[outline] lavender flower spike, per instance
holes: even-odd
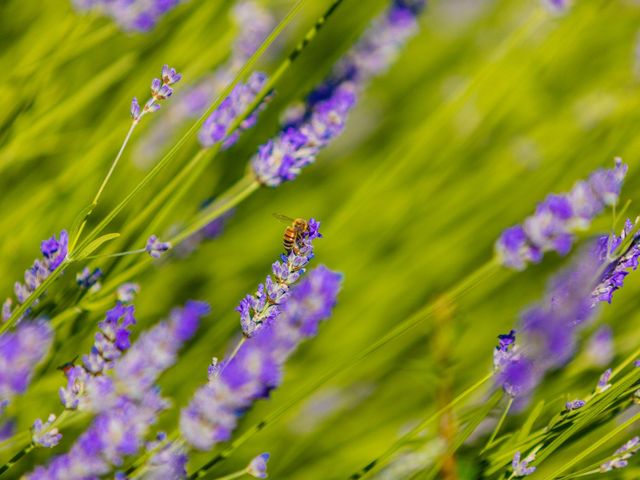
[[[267,397],[270,391],[281,383],[283,365],[302,341],[315,335],[320,322],[330,317],[340,288],[342,276],[321,266],[309,272],[306,278],[294,288],[282,308],[282,312],[277,321],[265,325],[250,339],[243,344],[235,356],[224,362],[225,368],[209,378],[209,383],[198,390],[189,404],[181,413],[180,426],[183,437],[193,448],[207,451],[219,442],[229,439],[237,424],[240,414],[251,406],[258,399]]]
[[[251,476],[255,478],[267,478],[267,463],[270,457],[270,453],[264,453],[254,458],[249,464],[246,469],[246,473]]]
[[[160,241],[156,235],[151,235],[148,239],[145,247],[145,251],[153,258],[159,258],[162,254],[170,249],[172,245],[168,242],[164,242]]]
[[[636,436],[627,442],[614,452],[615,458],[602,464],[599,468],[600,472],[607,472],[616,469],[620,469],[626,467],[628,464],[628,459],[635,455],[640,448],[640,437]]]
[[[536,467],[530,467],[529,464],[535,460],[535,454],[532,453],[525,458],[521,460],[521,454],[518,450],[515,454],[512,462],[513,474],[516,478],[531,475],[536,469]]]
[[[0,413],[2,413],[2,406],[6,405],[15,396],[25,392],[32,378],[34,369],[46,356],[50,348],[53,338],[53,331],[47,323],[40,321],[22,321],[14,331],[10,331],[0,335]]]
[[[537,263],[541,260],[545,252],[553,250],[564,256],[571,250],[576,230],[588,227],[593,218],[603,210],[605,206],[612,206],[617,203],[623,181],[627,172],[627,165],[623,164],[620,159],[616,159],[614,169],[600,169],[591,174],[588,180],[577,182],[569,193],[557,195],[549,195],[543,202],[539,203],[534,214],[528,217],[522,224],[506,229],[496,243],[495,250],[500,261],[504,266],[517,270],[523,270],[529,262]]]
[[[565,406],[566,410],[571,411],[573,411],[581,408],[585,406],[586,402],[582,400],[572,400],[574,401],[570,401],[566,402]]]
[[[151,426],[156,420],[158,412],[167,407],[167,403],[162,400],[155,390],[146,397],[144,403],[138,404],[123,396],[117,408],[112,409],[97,416],[90,427],[78,438],[68,453],[56,457],[45,467],[39,467],[25,477],[30,480],[77,480],[102,477],[123,464],[125,457],[135,454],[140,449]]]
[[[54,414],[50,414],[45,424],[39,418],[35,421],[32,427],[32,440],[34,444],[42,447],[51,448],[57,445],[62,437],[57,428],[50,428],[57,418]]]
[[[251,75],[246,83],[238,83],[233,89],[229,96],[225,98],[214,112],[207,118],[199,132],[198,138],[202,147],[208,148],[221,141],[224,149],[229,148],[238,140],[241,132],[256,124],[258,112],[266,106],[263,101],[253,112],[243,120],[235,131],[227,136],[227,132],[236,119],[247,110],[266,83],[267,78],[265,74],[257,72]]]
[[[71,0],[75,8],[80,11],[94,11],[109,17],[123,30],[129,32],[146,32],[151,30],[163,16],[176,7],[182,0]]]
[[[595,389],[596,393],[601,393],[609,389],[612,386],[609,382],[612,375],[612,369],[609,368],[603,372],[599,379]]]
[[[323,237],[319,231],[320,223],[313,218],[308,221],[308,227],[297,240],[297,244],[288,255],[281,255],[281,261],[276,261],[272,266],[273,277],[267,276],[265,283],[259,285],[255,295],[247,295],[240,303],[236,309],[240,314],[240,321],[243,333],[248,338],[253,336],[258,329],[274,320],[280,313],[280,304],[288,297],[291,286],[305,273],[306,267],[313,257],[313,240]]]
[[[147,451],[156,451],[147,464],[147,470],[144,476],[144,480],[156,480],[179,479],[187,478],[186,467],[188,459],[183,446],[176,442],[165,443],[167,438],[165,433],[161,432],[157,436],[155,441],[147,444]]]
[[[183,77],[174,69],[165,64],[162,69],[161,79],[154,78],[151,83],[151,97],[141,109],[137,99],[134,97],[132,101],[130,111],[134,124],[139,123],[142,117],[147,114],[157,111],[160,107],[161,102],[170,97],[173,93],[171,86],[179,81]]]
[[[356,44],[335,66],[331,75],[309,95],[303,108],[293,107],[294,114],[285,115],[288,119],[276,136],[260,147],[250,163],[256,181],[265,186],[274,187],[296,178],[304,167],[314,163],[318,153],[344,130],[346,119],[356,102],[356,95],[372,77],[385,71],[395,59],[402,46],[417,30],[416,18],[426,2],[419,1],[394,0],[390,8],[377,19]]]
[[[161,411],[169,407],[169,403],[161,397],[155,382],[161,373],[175,363],[179,349],[194,335],[201,316],[208,313],[209,307],[201,302],[190,301],[182,308],[173,309],[169,320],[161,322],[150,330],[142,334],[126,354],[116,360],[112,375],[105,374],[89,378],[85,384],[88,403],[98,415],[89,429],[82,434],[68,453],[52,460],[47,467],[39,467],[27,478],[32,479],[81,479],[102,477],[123,464],[124,457],[136,454],[144,445],[144,440]],[[173,454],[162,449],[154,458],[155,465],[164,460],[175,459]],[[157,476],[154,478],[181,478],[183,477]],[[181,466],[187,461],[185,457]],[[164,474],[170,470],[163,469]]]
[[[23,304],[31,295],[62,263],[66,259],[68,251],[68,234],[66,230],[62,230],[58,238],[55,235],[48,239],[41,242],[41,251],[43,258],[35,260],[33,266],[26,270],[24,276],[24,283],[16,282],[14,288],[15,293],[18,303]],[[13,298],[8,298],[4,303],[2,309],[2,319],[7,321],[12,314]],[[32,304],[37,305],[38,299]]]
[[[597,254],[600,261],[608,264],[592,294],[592,302],[594,306],[598,303],[604,301],[611,303],[612,297],[614,292],[623,286],[625,277],[632,271],[635,271],[638,267],[640,255],[640,234],[636,233],[627,249],[616,257],[616,251],[632,232],[637,221],[633,223],[627,219],[623,230],[619,236],[612,234],[608,236],[601,236],[598,242]]]
[[[64,369],[68,386],[59,388],[59,394],[61,402],[66,409],[94,409],[95,407],[87,396],[89,386],[107,371],[113,368],[114,363],[130,346],[130,333],[129,328],[135,324],[134,307],[118,304],[106,313],[106,319],[98,324],[99,330],[96,334],[94,344],[89,355],[83,356],[81,365],[71,365]]]

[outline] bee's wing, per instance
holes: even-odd
[[[277,213],[273,213],[273,216],[277,219],[284,223],[288,224],[292,224],[294,221],[294,219],[282,214]]]

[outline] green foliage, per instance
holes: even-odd
[[[17,416],[19,435],[0,445],[0,460],[5,463],[29,441],[25,433],[34,419],[60,410],[57,390],[64,380],[56,366],[89,349],[96,324],[114,301],[113,290],[124,281],[136,280],[142,287],[136,303],[139,331],[164,317],[173,306],[191,298],[209,301],[213,312],[175,366],[160,379],[163,391],[175,404],[160,420],[160,427],[173,431],[179,410],[205,380],[208,361],[231,348],[240,328],[234,307],[247,292],[253,292],[280,253],[282,229],[271,213],[321,220],[324,238],[318,242],[314,261],[346,274],[337,311],[315,340],[303,346],[287,366],[284,385],[248,412],[231,444],[191,458],[190,473],[214,458],[216,476],[237,470],[258,452],[270,451],[270,476],[277,479],[345,479],[379,457],[392,463],[410,453],[419,454],[420,467],[404,476],[386,477],[377,464],[379,478],[442,478],[445,459],[452,459],[460,478],[507,478],[513,453],[537,450],[535,479],[563,477],[595,468],[635,432],[637,418],[627,411],[640,374],[630,363],[638,356],[640,279],[631,274],[612,305],[605,305],[597,322],[613,326],[615,349],[613,386],[573,413],[562,412],[567,399],[589,397],[601,372],[581,349],[570,366],[547,377],[526,409],[510,412],[492,444],[481,454],[493,429],[484,418],[500,419],[505,405],[487,382],[496,335],[512,328],[521,309],[541,295],[546,278],[567,260],[552,255],[523,273],[506,272],[492,263],[494,241],[504,228],[522,219],[548,192],[564,190],[619,154],[631,168],[623,193],[631,218],[639,214],[640,95],[636,47],[640,7],[631,1],[578,1],[566,16],[552,16],[536,1],[434,1],[422,17],[421,30],[394,67],[367,89],[341,138],[295,181],[275,189],[260,189],[245,175],[247,162],[259,144],[271,136],[285,107],[316,85],[386,2],[345,0],[294,62],[288,57],[332,1],[264,2],[283,22],[236,78],[241,81],[257,68],[269,73],[275,96],[255,127],[228,151],[200,153],[194,134],[204,117],[185,129],[149,170],[141,169],[134,160],[138,140],[154,128],[165,107],[139,124],[96,208],[88,207],[128,131],[130,97],[145,98],[148,82],[166,62],[185,74],[178,91],[224,61],[236,31],[227,16],[231,2],[186,1],[147,35],[120,33],[107,19],[76,14],[68,2],[9,0],[0,5],[0,67],[0,232],[0,291],[7,295],[38,253],[39,242],[64,228],[81,234],[73,261],[38,290],[48,294],[36,310],[50,316],[57,329],[56,343],[27,394],[10,405],[9,413]],[[180,242],[235,205],[237,209],[223,235],[186,256],[152,262],[147,257],[83,258],[141,248],[149,234]],[[75,273],[87,265],[105,270],[103,291],[74,297]],[[65,424],[63,442],[53,452],[63,452],[89,420],[81,414]],[[9,472],[16,477],[52,454],[38,448]],[[604,214],[590,233],[611,230],[613,220]],[[638,478],[638,467],[630,466],[609,478]],[[220,104],[233,85],[229,85],[208,111]],[[198,210],[203,199],[216,198],[205,210]],[[439,306],[444,297],[451,306],[445,313]],[[442,426],[448,414],[450,432]]]

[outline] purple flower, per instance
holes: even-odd
[[[235,40],[232,49],[232,57],[229,62],[233,66],[235,70],[249,59],[264,40],[275,24],[274,18],[269,11],[265,9],[259,4],[253,1],[238,1],[234,6],[232,11],[235,22],[240,26],[240,32],[238,36]]]
[[[614,355],[613,336],[611,329],[608,325],[603,325],[595,331],[589,340],[586,348],[587,354],[591,361],[596,365],[602,367],[609,364],[612,360]]]
[[[585,406],[587,402],[577,399],[579,400],[575,400],[566,402],[565,406],[566,410],[571,411],[579,409]]]
[[[122,30],[130,32],[146,32],[154,28],[162,16],[166,14],[178,5],[181,0],[72,0],[76,9],[82,11],[94,11],[111,18]]]
[[[304,108],[300,109],[295,108],[295,113],[286,115],[288,119],[276,136],[261,146],[251,161],[251,166],[256,179],[260,184],[271,187],[275,187],[298,176],[303,168],[315,162],[318,153],[343,131],[347,117],[356,102],[356,94],[373,77],[384,72],[395,59],[403,45],[417,30],[416,16],[422,8],[424,2],[395,1],[390,8],[377,19],[356,44],[336,65],[328,78],[308,95]]]
[[[55,235],[49,239],[41,242],[41,251],[43,258],[35,260],[33,266],[26,270],[24,276],[24,283],[16,282],[14,286],[14,291],[19,304],[23,304],[31,295],[44,281],[53,272],[59,267],[67,257],[68,249],[68,233],[64,229],[57,240]],[[11,317],[13,304],[13,299],[9,298],[4,303],[2,309],[2,319],[6,321]],[[33,304],[35,306],[38,302],[38,298]],[[29,308],[26,313],[30,312]]]
[[[145,399],[143,403],[136,403],[122,396],[117,407],[99,414],[88,429],[78,438],[68,453],[53,458],[46,467],[38,467],[25,478],[32,480],[61,480],[98,478],[111,472],[114,468],[122,465],[125,457],[133,455],[139,451],[150,428],[156,422],[158,413],[167,407],[167,403],[160,397],[157,391],[152,391]]]
[[[47,448],[51,448],[57,445],[62,437],[57,428],[51,428],[56,419],[55,414],[50,414],[45,424],[40,419],[36,419],[32,427],[32,440],[35,445]]]
[[[84,373],[84,383],[80,384],[79,395],[99,414],[87,431],[81,435],[69,453],[55,458],[45,467],[39,467],[27,478],[34,479],[75,479],[94,478],[105,475],[123,464],[124,457],[137,453],[144,445],[144,440],[160,412],[168,408],[169,403],[161,397],[155,382],[160,374],[175,363],[179,349],[194,335],[200,317],[209,313],[209,306],[202,302],[188,301],[183,308],[177,308],[172,311],[169,319],[144,332],[127,353],[117,360],[113,369],[98,376],[89,377],[90,373],[79,367],[70,368],[68,378]],[[151,478],[182,478],[167,476],[172,472],[184,472],[186,456],[168,445],[159,449],[150,459]],[[156,449],[153,444],[147,449]]]
[[[131,303],[140,290],[139,284],[134,283],[124,283],[117,289],[116,296],[118,301],[126,304]]]
[[[166,443],[166,435],[162,432],[158,434],[155,442],[150,442],[147,446],[147,451],[155,451],[148,462],[144,478],[147,480],[186,479],[186,466],[188,459],[183,447],[179,443],[171,442]]]
[[[280,304],[288,297],[291,286],[305,273],[307,265],[313,257],[313,241],[322,236],[319,231],[319,222],[312,218],[308,221],[306,229],[301,233],[294,248],[286,255],[281,255],[281,261],[276,261],[272,266],[273,277],[267,276],[265,283],[258,286],[257,292],[253,295],[247,295],[240,303],[236,309],[240,314],[240,321],[243,332],[246,337],[252,337],[258,329],[274,320],[280,313]]]
[[[609,389],[612,386],[609,382],[612,375],[612,369],[608,368],[610,369],[605,370],[599,378],[598,382],[595,389],[596,393],[601,393]]]
[[[171,85],[178,82],[182,77],[182,75],[178,73],[175,69],[165,64],[162,68],[162,73],[161,75],[163,84],[167,85]]]
[[[267,478],[267,463],[270,457],[270,453],[262,453],[254,458],[249,464],[246,469],[246,473],[255,478]]]
[[[618,253],[617,250],[633,231],[635,224],[628,219],[626,220],[624,229],[619,236],[612,234],[608,236],[603,236],[599,238],[596,254],[602,263],[608,263],[600,279],[599,283],[595,288],[592,294],[592,301],[594,305],[604,301],[611,303],[612,297],[614,292],[623,286],[625,277],[632,271],[636,270],[638,266],[638,259],[640,256],[639,235],[635,234],[630,244],[624,252]]]
[[[19,324],[15,330],[6,332],[0,335],[0,406],[6,406],[13,397],[25,392],[33,376],[34,369],[47,355],[53,339],[53,332],[49,325],[42,321],[25,321]]]
[[[550,9],[554,12],[561,13],[561,12],[565,12],[568,8],[569,4],[569,0],[544,0],[544,2],[548,7]]]
[[[196,331],[201,317],[209,313],[209,307],[205,302],[189,301],[181,308],[177,308],[172,311],[168,320],[160,322],[148,331],[143,332],[126,354],[116,362],[113,375],[120,387],[119,394],[125,393],[129,398],[140,399],[151,389],[161,374],[176,362],[178,353],[185,343],[192,338]],[[108,403],[103,396],[100,401],[103,407]],[[94,393],[100,394],[102,389],[97,388]]]
[[[525,458],[521,460],[521,454],[519,451],[515,453],[512,463],[513,473],[514,477],[522,477],[530,475],[536,470],[536,468],[528,465],[535,460],[535,454],[532,453]]]
[[[171,244],[168,242],[164,242],[160,241],[156,235],[151,235],[148,239],[145,247],[145,251],[153,258],[159,258],[163,253],[167,251],[171,248]]]
[[[640,448],[640,437],[636,436],[627,442],[614,452],[615,458],[602,464],[600,467],[600,472],[607,472],[616,469],[620,469],[626,467],[628,464],[628,459],[635,455]]]
[[[237,424],[239,416],[257,400],[266,396],[281,383],[283,365],[304,339],[315,335],[319,323],[330,316],[341,284],[341,276],[321,266],[309,272],[307,276],[292,292],[282,307],[282,312],[276,321],[264,326],[238,350],[236,355],[224,361],[217,374],[210,376],[209,383],[198,390],[189,404],[181,413],[180,426],[183,436],[190,445],[199,450],[208,450],[217,443],[229,439]]]
[[[149,98],[141,110],[137,98],[133,98],[130,110],[134,124],[138,124],[142,117],[149,113],[153,113],[159,109],[161,102],[173,95],[173,89],[169,86],[179,81],[183,77],[174,69],[165,64],[162,69],[161,79],[154,78],[151,83],[151,98]]]
[[[518,270],[524,269],[529,262],[538,263],[546,251],[555,251],[562,255],[566,255],[572,247],[575,230],[588,227],[593,218],[606,206],[611,206],[617,203],[623,181],[628,167],[617,158],[614,169],[600,169],[591,174],[588,180],[577,182],[568,194],[550,195],[537,206],[535,214],[525,219],[522,226],[518,225],[506,229],[496,243],[495,249],[501,263],[505,266]]]
[[[131,116],[133,120],[137,120],[139,118],[140,114],[140,106],[136,97],[133,97],[131,104],[131,108],[130,110]]]
[[[257,72],[251,75],[247,82],[236,84],[229,96],[225,98],[214,112],[207,118],[199,132],[198,138],[202,147],[207,148],[219,142],[223,142],[223,148],[228,148],[236,142],[241,132],[251,127],[256,123],[258,114],[265,106],[264,101],[259,105],[241,122],[236,130],[229,135],[227,133],[238,117],[244,114],[251,105],[266,83],[267,78],[265,74]]]
[[[96,334],[94,343],[89,354],[83,356],[81,365],[70,365],[65,367],[64,371],[67,381],[67,385],[58,389],[61,402],[66,409],[93,409],[97,407],[87,395],[90,388],[90,384],[95,382],[102,384],[103,374],[113,368],[114,363],[130,346],[130,327],[136,323],[134,315],[134,307],[118,304],[107,312],[104,320],[98,324],[99,330]]]
[[[314,162],[319,151],[323,148],[344,129],[347,114],[355,104],[355,93],[351,84],[345,84],[338,89],[334,90],[332,97],[317,103],[313,107],[309,118],[296,127],[290,126],[285,128],[278,136],[261,146],[252,160],[252,168],[258,182],[267,186],[274,187],[286,181],[290,181],[296,178],[303,168]]]
[[[76,275],[76,282],[81,288],[85,289],[89,289],[97,285],[99,286],[98,281],[103,273],[99,268],[95,268],[92,272],[87,266],[83,270]]]
[[[553,277],[549,282],[543,299],[525,310],[521,313],[518,326],[519,338],[516,344],[514,330],[508,334],[499,336],[499,344],[494,351],[494,369],[496,373],[496,382],[512,397],[527,397],[548,371],[561,367],[574,355],[579,329],[586,325],[595,312],[591,301],[591,297],[601,263],[593,248],[589,247],[580,252],[576,260]]]

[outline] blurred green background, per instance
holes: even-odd
[[[262,189],[239,206],[220,238],[203,244],[188,257],[162,260],[135,279],[142,287],[135,304],[141,330],[190,297],[210,301],[213,312],[180,360],[162,379],[163,392],[175,399],[175,407],[162,417],[161,426],[172,429],[179,409],[205,379],[210,357],[223,355],[240,333],[236,304],[262,280],[281,251],[282,225],[271,216],[273,212],[320,219],[324,238],[317,242],[315,262],[345,273],[344,289],[333,318],[288,363],[284,385],[267,401],[259,401],[241,423],[239,433],[298,395],[319,376],[338,365],[349,365],[356,354],[488,261],[500,230],[524,218],[549,191],[564,191],[595,168],[610,165],[620,155],[631,167],[621,198],[631,199],[630,216],[640,214],[637,189],[640,185],[640,63],[636,54],[640,6],[631,1],[577,0],[566,16],[553,15],[537,1],[432,1],[421,19],[421,31],[389,72],[374,81],[361,98],[343,136],[294,182],[275,189]],[[146,98],[148,83],[164,62],[176,67],[189,84],[224,61],[238,28],[229,18],[231,2],[190,0],[176,9],[148,34],[122,34],[108,19],[78,15],[67,1],[4,0],[0,8],[0,292],[10,296],[15,281],[38,254],[40,241],[69,226],[95,193],[128,128],[130,97]],[[517,274],[504,271],[484,280],[458,301],[448,303],[410,332],[330,380],[216,467],[215,476],[241,468],[258,452],[271,452],[270,476],[277,479],[343,479],[383,451],[406,430],[490,371],[495,337],[515,324],[518,312],[541,294],[546,279],[565,260],[549,254],[542,264]],[[277,86],[274,98],[256,126],[235,147],[217,156],[187,196],[168,212],[157,235],[162,236],[194,214],[202,200],[219,193],[241,176],[257,145],[276,132],[279,116],[290,101],[297,101],[327,74],[333,64],[388,2],[347,0]],[[21,429],[58,408],[57,389],[64,379],[54,367],[88,349],[100,310],[70,320],[30,392],[12,407]],[[616,355],[623,356],[638,346],[640,280],[632,275],[612,306],[603,307],[599,322],[614,327]],[[407,449],[413,456],[378,478],[409,478],[438,459],[459,422],[451,417],[436,424]],[[536,395],[546,398],[549,413],[559,410],[568,396],[590,390],[600,371],[580,354],[571,367],[548,378]],[[134,161],[137,141],[153,128],[164,109],[144,120],[91,221],[99,221],[146,173]],[[310,0],[258,66],[270,73],[331,2]],[[159,189],[180,170],[198,149],[193,138],[163,173],[106,231],[123,231]],[[478,478],[477,446],[471,438],[454,458],[459,478]],[[592,441],[589,436],[552,456],[532,478],[539,478]],[[49,291],[48,299],[55,315],[76,275],[73,269]],[[275,0],[262,2],[280,20],[293,2]],[[37,451],[11,474],[45,460],[50,451]],[[632,467],[610,478],[639,478],[640,468]],[[607,212],[593,231],[609,231],[612,218]],[[56,452],[65,451],[75,434],[71,428]],[[195,468],[212,456],[206,453],[192,457]],[[517,426],[523,419],[514,414],[508,421]],[[5,460],[13,451],[0,452]]]

